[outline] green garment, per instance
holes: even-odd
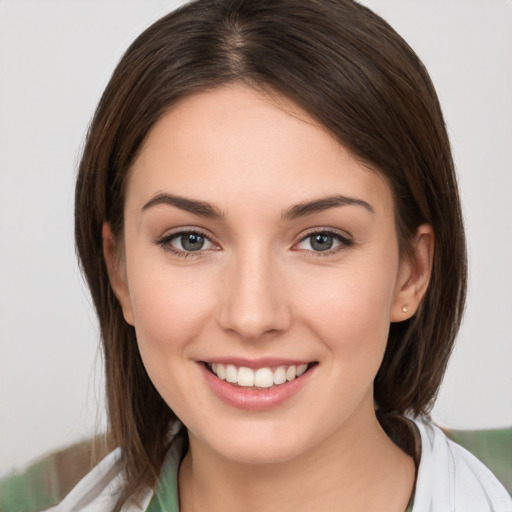
[[[179,466],[183,457],[183,440],[180,439],[175,441],[171,447],[171,451],[166,458],[162,469],[162,473],[155,492],[146,512],[179,512],[178,485],[178,474]]]

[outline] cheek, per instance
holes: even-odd
[[[174,272],[166,264],[141,271],[141,269],[132,269],[129,285],[135,326],[140,349],[143,355],[150,355],[150,351],[161,353],[182,349],[203,330],[210,317],[209,313],[214,305],[214,297],[211,290],[206,286],[200,272],[189,269],[183,269]]]
[[[393,278],[396,267],[392,261],[382,261],[377,265],[363,265],[361,269],[348,267],[332,273],[324,279],[316,279],[314,283],[310,280],[302,282],[301,290],[296,290],[297,303],[301,309],[301,315],[312,331],[316,332],[336,358],[345,364],[358,366],[358,360],[362,365],[373,359],[373,364],[379,366],[386,346],[389,329],[395,282]]]
[[[169,406],[181,417],[185,418],[188,410],[187,402],[194,393],[190,388],[191,377],[196,369],[191,357],[194,342],[202,332],[207,331],[212,309],[215,303],[215,297],[210,288],[204,285],[203,276],[190,274],[187,270],[172,271],[167,264],[150,268],[131,268],[129,285],[138,347],[144,365],[153,384]]]

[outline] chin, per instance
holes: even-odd
[[[290,446],[276,445],[270,443],[260,443],[250,446],[241,446],[235,445],[228,447],[223,447],[223,453],[220,454],[231,461],[241,464],[262,465],[284,463],[294,459],[302,450]]]
[[[212,449],[224,458],[242,464],[255,464],[259,465],[283,463],[291,460],[307,450],[307,441],[303,439],[299,432],[295,433],[286,432],[283,428],[276,433],[262,428],[251,431],[240,432],[236,433],[232,430],[228,431],[228,435],[219,435],[212,439],[203,441],[210,445]]]

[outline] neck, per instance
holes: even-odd
[[[337,431],[312,448],[289,460],[268,464],[251,464],[230,460],[213,451],[192,434],[189,434],[190,449],[181,466],[179,475],[180,507],[181,512],[232,512],[242,510],[264,512],[278,510],[282,512],[309,512],[330,510],[372,511],[404,512],[413,489],[415,472],[413,460],[403,452],[389,439],[380,426],[372,409],[370,419],[362,423],[353,417]]]

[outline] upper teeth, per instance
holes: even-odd
[[[256,370],[246,367],[237,367],[231,364],[212,363],[209,366],[219,379],[232,383],[235,383],[243,387],[249,387],[268,388],[274,385],[278,385],[290,381],[303,374],[307,368],[307,364],[284,366],[280,366],[273,370],[269,367],[260,368]]]

